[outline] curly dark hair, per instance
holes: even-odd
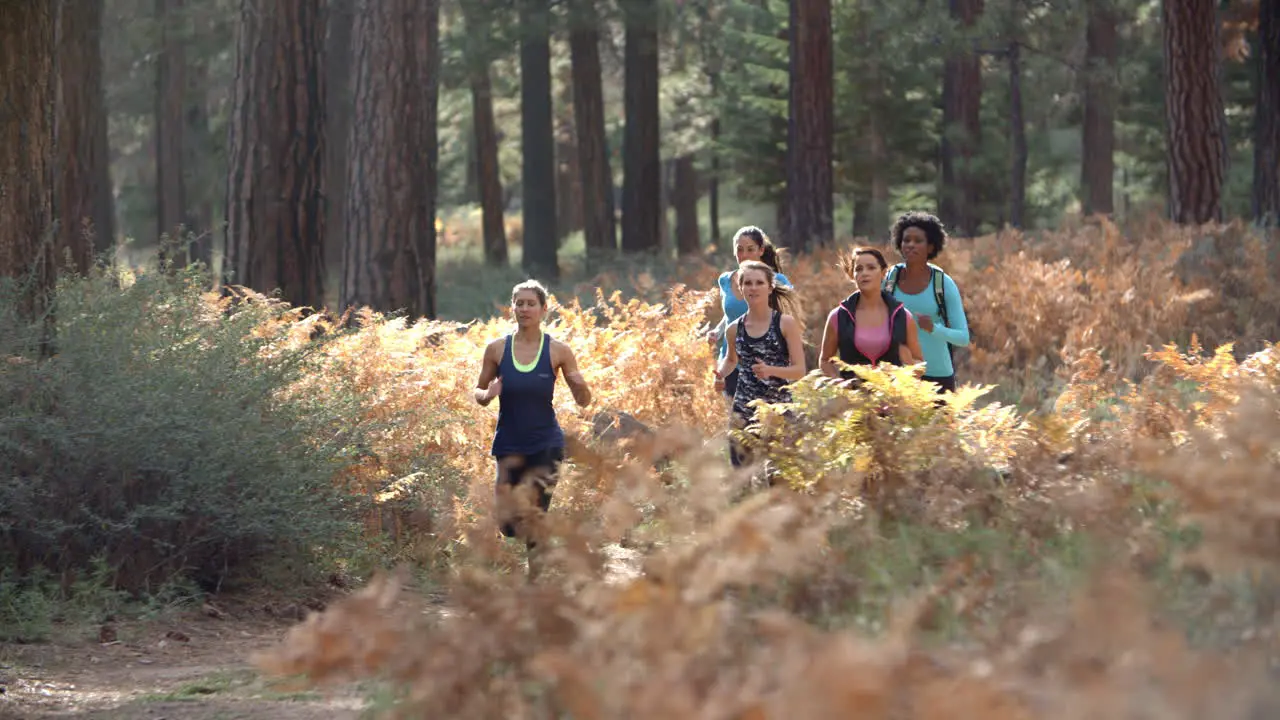
[[[921,211],[911,211],[900,215],[891,228],[890,233],[894,247],[900,253],[905,230],[910,227],[917,227],[923,230],[930,248],[928,259],[932,260],[943,251],[947,240],[946,228],[937,216]]]

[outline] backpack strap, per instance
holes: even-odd
[[[900,270],[904,267],[904,263],[899,263],[890,267],[882,287],[888,293],[892,294],[896,288],[897,281]]]
[[[931,265],[932,284],[936,303],[939,310],[939,315],[943,325],[949,327],[948,317],[945,299],[945,292],[944,283],[945,273],[941,268]]]

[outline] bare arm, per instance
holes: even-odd
[[[552,351],[558,351],[559,357],[559,368],[577,404],[581,407],[585,407],[589,405],[592,399],[592,394],[589,387],[579,369],[572,349],[566,344],[556,341]]]
[[[834,378],[840,378],[839,370],[832,358],[838,354],[838,318],[833,311],[829,316],[824,328],[821,344],[819,359],[819,367],[826,376]]]
[[[502,340],[491,342],[485,349],[480,374],[473,392],[473,398],[480,406],[486,406],[501,393],[501,380],[498,375],[501,356]]]
[[[728,350],[726,355],[719,363],[716,370],[716,376],[723,380],[737,366],[738,360],[738,356],[736,350],[736,335],[737,323],[729,325],[725,336]]]
[[[752,369],[758,375],[771,376],[793,381],[803,378],[806,372],[803,344],[799,323],[791,315],[783,315],[780,322],[781,330],[788,347],[789,365],[781,367],[764,365],[760,363]]]

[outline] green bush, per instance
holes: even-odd
[[[350,423],[359,399],[351,388],[333,387],[309,396],[293,389],[296,380],[323,369],[322,341],[288,343],[284,306],[260,300],[218,305],[203,293],[205,279],[193,271],[174,275],[152,272],[125,279],[101,273],[60,282],[53,305],[56,331],[50,358],[38,357],[37,326],[18,316],[14,283],[0,284],[0,403],[6,408],[0,423],[0,566],[16,568],[20,576],[40,569],[55,573],[65,585],[88,570],[95,555],[105,558],[117,587],[142,592],[185,577],[213,590],[231,574],[270,564],[303,567],[320,552],[331,553],[357,530],[358,501],[336,492],[332,481],[360,440]]]

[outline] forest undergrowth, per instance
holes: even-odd
[[[545,533],[548,568],[535,584],[524,578],[523,549],[499,537],[491,517],[493,471],[488,449],[496,411],[470,399],[484,344],[510,330],[504,316],[461,323],[305,313],[252,294],[202,295],[200,322],[221,325],[251,310],[255,357],[286,358],[307,349],[303,372],[290,372],[271,397],[330,412],[307,423],[303,445],[345,447],[314,466],[344,498],[345,518],[400,571],[372,573],[348,561],[360,589],[307,619],[258,664],[268,672],[322,682],[376,677],[391,688],[387,708],[404,716],[543,718],[924,718],[1261,717],[1280,708],[1268,675],[1275,651],[1280,527],[1280,302],[1273,249],[1242,224],[1193,230],[1154,224],[1121,231],[1106,223],[1065,228],[1033,242],[1013,234],[953,241],[941,259],[963,292],[974,345],[958,355],[963,387],[942,406],[909,371],[865,370],[867,392],[850,394],[813,375],[796,384],[793,404],[766,410],[753,444],[774,462],[784,483],[763,489],[728,468],[725,446],[726,405],[711,384],[711,352],[700,332],[716,319],[715,267],[690,260],[675,279],[600,277],[599,287],[635,286],[636,298],[599,290],[593,304],[554,302],[546,330],[573,346],[596,402],[580,410],[562,388],[555,399],[571,447]],[[851,291],[832,250],[789,259],[785,270],[801,293],[807,343],[816,345],[826,311]],[[434,612],[404,566],[423,568],[447,589],[448,614]],[[641,554],[637,576],[618,578],[608,570],[608,548],[620,543]],[[342,423],[318,398],[340,391]]]

